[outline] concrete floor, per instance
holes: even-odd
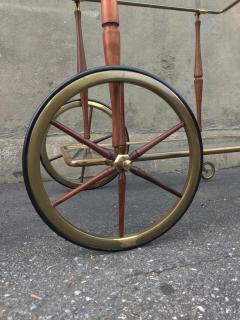
[[[23,184],[6,184],[0,186],[0,201],[1,205],[0,224],[0,320],[37,319],[41,320],[54,319],[89,319],[93,320],[130,319],[193,320],[197,319],[210,320],[240,320],[240,248],[239,244],[240,238],[240,189],[239,168],[219,171],[211,182],[202,182],[192,206],[178,224],[162,237],[141,248],[130,251],[115,253],[98,252],[78,247],[61,239],[52,232],[40,219],[32,207],[28,198]],[[145,184],[134,183],[130,186],[130,190],[138,190],[144,199]],[[111,195],[111,188],[106,188],[106,192]],[[145,196],[145,202],[150,201]]]

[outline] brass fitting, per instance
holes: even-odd
[[[79,11],[80,11],[80,0],[72,0],[74,1],[76,5],[76,9],[74,10]]]
[[[119,154],[116,158],[114,162],[114,167],[115,165],[116,169],[120,170],[129,171],[131,169],[132,163],[128,154],[124,154],[124,155]]]

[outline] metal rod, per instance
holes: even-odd
[[[76,144],[72,145],[67,145],[63,147],[67,150],[84,149],[89,149],[89,147],[83,144]],[[125,143],[130,146],[131,145],[136,145],[145,144],[149,142],[149,140],[144,140],[140,141],[132,141]],[[112,144],[110,143],[99,143],[98,145],[101,147],[107,148],[111,148],[112,146]],[[98,139],[94,139],[96,140],[91,140],[95,143],[98,143]],[[111,137],[109,133],[109,137],[108,138],[110,138],[112,137],[112,133],[111,135]],[[107,136],[105,136],[106,140],[107,138]],[[101,139],[103,138],[98,138]]]
[[[177,7],[176,7],[146,3],[145,3],[126,1],[119,0],[118,3],[120,5],[138,7],[147,8],[158,9],[176,11],[187,12],[201,14],[215,14],[215,15],[224,13],[226,12],[235,6],[239,3],[240,3],[240,0],[237,0],[232,3],[223,9],[221,10],[211,10],[200,8]],[[82,2],[88,2],[99,3],[102,1],[100,0],[82,0]]]
[[[53,157],[48,160],[51,162],[57,160],[63,157],[63,155],[61,154],[58,155]]]
[[[237,0],[235,1],[223,9],[221,10],[216,11],[212,10],[208,10],[208,12],[206,13],[211,14],[222,14],[228,11],[235,6],[240,2],[240,0]]]
[[[62,150],[64,157],[65,162],[70,166],[77,167],[89,166],[106,165],[113,165],[113,161],[109,160],[105,158],[85,159],[81,160],[72,160],[67,154],[66,150],[63,148],[60,150]],[[146,154],[134,160],[134,162],[147,161],[153,160],[170,159],[188,157],[189,155],[189,151],[178,151],[174,152],[166,152],[160,153]],[[237,147],[228,147],[214,148],[204,149],[203,154],[206,155],[224,154],[231,153],[235,153],[240,152],[240,146],[235,146]]]
[[[135,160],[135,162],[140,161],[145,161],[163,159],[167,159],[178,158],[187,157],[190,155],[189,151],[178,151],[174,152],[159,153],[151,154],[147,154]],[[204,155],[227,154],[225,153],[235,153],[240,152],[240,146],[236,147],[230,147],[214,148],[204,149],[203,152]]]
[[[86,58],[84,46],[82,27],[82,13],[80,9],[80,6],[79,1],[75,1],[76,3],[76,8],[74,12],[76,25],[77,43],[77,71],[78,73],[87,70]],[[85,91],[80,92],[80,96],[82,107],[83,122],[84,128],[84,136],[86,139],[90,139],[90,123],[89,118],[88,97],[88,90],[83,90]]]
[[[233,153],[240,152],[240,146],[235,146],[237,147],[227,147],[215,148],[205,149],[203,153],[205,155],[223,154],[228,153]]]
[[[69,159],[69,158],[64,156],[64,160],[66,164],[72,167],[91,167],[101,165],[113,165],[113,162],[114,161],[103,158],[89,159],[79,160],[75,160]]]

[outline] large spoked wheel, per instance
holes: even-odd
[[[181,97],[160,80],[152,75],[137,69],[120,67],[105,67],[93,69],[73,77],[58,88],[48,97],[40,107],[33,120],[26,136],[23,155],[23,165],[24,177],[28,193],[35,208],[44,221],[59,235],[76,244],[90,248],[104,250],[120,250],[133,248],[144,244],[163,234],[173,226],[183,215],[191,203],[198,188],[202,170],[202,145],[201,136],[195,119],[190,109]],[[162,118],[164,123],[154,137],[140,143],[131,138],[130,146],[134,148],[125,154],[118,154],[106,146],[97,146],[93,141],[87,140],[78,132],[54,120],[61,107],[80,92],[89,88],[95,88],[102,93],[104,85],[108,90],[108,85],[113,82],[124,83],[125,95],[126,122],[130,123],[129,127],[134,127],[133,109],[128,119],[127,113],[133,103],[132,97],[143,103],[145,108],[153,106],[152,102],[148,104],[148,97],[156,99],[154,119],[157,117],[158,108],[163,107]],[[40,162],[42,145],[50,123],[67,133],[73,135],[90,149],[98,153],[98,164],[103,164],[108,167],[71,191],[62,190],[63,194],[55,194],[50,185],[46,186],[42,176]],[[81,192],[113,174],[118,174],[118,181],[116,186]],[[183,156],[186,162],[180,165],[181,169],[175,168],[168,183],[166,179],[168,173],[161,173],[161,168],[169,164],[172,158],[178,159]],[[184,146],[184,150],[177,151],[167,150],[165,144],[168,140],[171,147]],[[142,122],[140,128],[143,132],[144,126]],[[184,169],[184,176],[178,173]],[[175,183],[180,175],[180,182]],[[147,199],[146,191],[151,198]],[[131,191],[133,196],[128,195]]]
[[[70,167],[64,162],[64,157],[61,151],[62,146],[67,143],[69,144],[71,140],[76,143],[77,143],[76,139],[68,135],[61,136],[62,131],[50,124],[47,130],[45,139],[42,146],[41,157],[41,162],[47,172],[54,180],[63,185],[70,188],[74,188],[78,186],[91,176],[89,170],[85,167],[80,168]],[[111,117],[112,115],[110,107],[97,101],[91,100],[88,101],[89,113],[91,116],[91,132],[94,136],[94,140],[98,143],[106,143],[110,141],[111,135]],[[83,131],[82,106],[80,99],[66,103],[59,109],[54,118],[55,121],[60,121],[68,125],[81,131]],[[82,148],[80,151],[76,151],[75,154],[78,158],[87,159],[92,157],[91,150]],[[100,187],[108,183],[118,175],[115,173],[91,186],[90,189]],[[94,132],[94,126],[97,121],[105,121],[105,125],[108,131],[109,132],[102,132],[98,133]]]

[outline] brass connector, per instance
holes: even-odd
[[[115,165],[116,169],[121,170],[128,171],[130,170],[132,165],[132,161],[130,159],[129,155],[125,154],[123,155],[119,154],[116,158],[114,162],[114,167]]]
[[[78,11],[80,11],[80,0],[72,0],[75,2],[76,6],[75,10]]]

